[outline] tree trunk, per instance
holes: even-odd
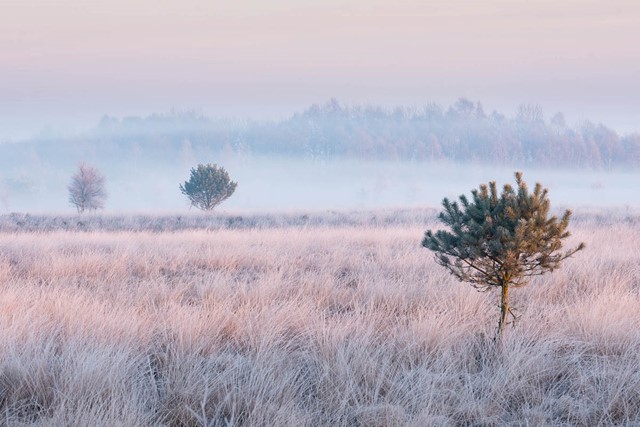
[[[507,317],[509,313],[509,303],[508,298],[509,284],[504,282],[501,287],[500,319],[496,336],[496,341],[501,347],[503,339],[507,322]]]

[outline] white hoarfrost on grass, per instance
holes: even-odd
[[[295,226],[275,228],[160,232],[103,232],[99,231],[3,232],[0,242],[0,426],[312,426],[601,425],[640,424],[640,235],[637,221],[603,225],[586,219],[571,226],[575,241],[586,241],[587,249],[566,262],[561,269],[540,278],[511,296],[521,320],[508,330],[502,353],[495,352],[491,340],[498,321],[497,294],[481,293],[455,280],[433,261],[433,253],[419,246],[424,230],[436,224]]]

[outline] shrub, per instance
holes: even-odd
[[[191,205],[203,210],[211,210],[233,194],[237,186],[236,182],[231,181],[228,173],[225,169],[214,164],[199,164],[196,168],[192,168],[189,180],[180,185],[181,192],[189,198]]]

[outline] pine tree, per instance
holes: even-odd
[[[180,191],[189,198],[191,205],[199,208],[203,210],[211,210],[216,206],[231,196],[234,192],[237,186],[236,182],[231,181],[228,173],[225,169],[214,164],[199,164],[196,168],[192,168],[189,180],[180,185]]]
[[[501,342],[509,314],[513,315],[509,303],[509,289],[525,286],[531,277],[544,274],[558,268],[562,261],[585,247],[584,242],[567,251],[562,252],[562,241],[570,235],[568,228],[571,212],[566,210],[560,219],[555,216],[549,217],[550,204],[547,190],[538,182],[532,194],[529,191],[520,171],[515,173],[517,189],[508,184],[504,186],[502,193],[498,195],[495,182],[481,185],[478,190],[473,190],[471,202],[465,195],[459,196],[460,204],[443,199],[444,211],[439,214],[439,220],[451,230],[427,231],[421,245],[435,252],[436,262],[446,268],[461,281],[468,282],[478,290],[485,291],[496,288],[500,289],[500,315],[496,337],[496,342]]]

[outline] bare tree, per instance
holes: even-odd
[[[96,168],[89,166],[83,162],[79,166],[77,173],[72,176],[71,182],[68,187],[70,204],[76,207],[78,213],[82,213],[86,210],[92,210],[103,209],[107,197],[107,193],[105,189],[105,178]]]

